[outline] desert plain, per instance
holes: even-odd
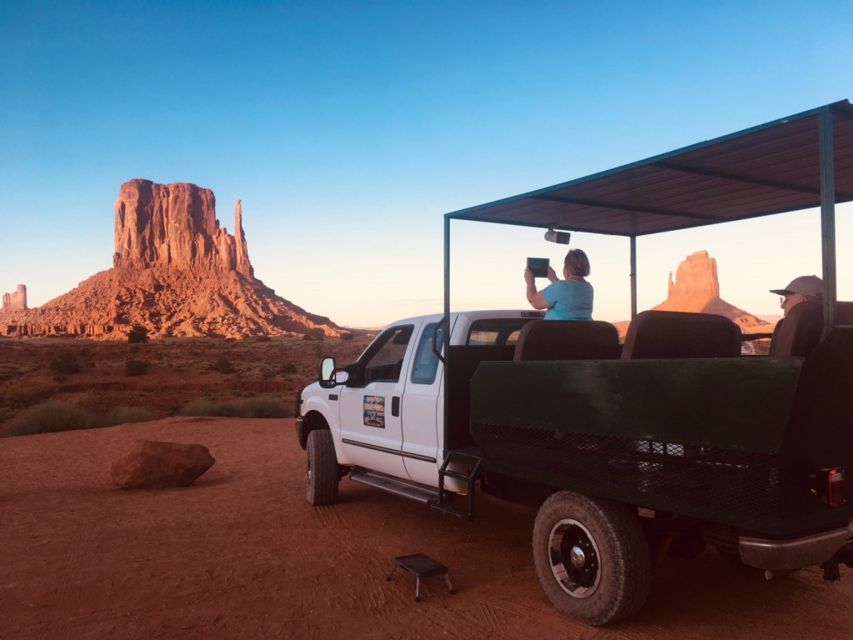
[[[153,420],[110,427],[0,438],[0,638],[22,640],[48,638],[418,638],[751,639],[845,638],[853,627],[853,580],[846,569],[840,583],[825,583],[816,568],[766,582],[762,573],[731,564],[711,549],[693,560],[665,558],[657,562],[651,598],[640,614],[618,625],[594,629],[560,615],[546,600],[536,578],[529,546],[535,511],[478,494],[478,517],[471,523],[454,520],[402,499],[344,480],[338,505],[312,508],[305,499],[305,456],[296,440],[292,418],[262,419],[175,415],[193,399],[233,400],[264,395],[290,401],[298,388],[314,377],[318,357],[329,352],[344,363],[358,354],[370,337],[357,335],[353,340],[281,338],[266,340],[163,339],[144,344],[51,338],[23,340],[0,339],[2,422],[7,426],[30,405],[46,401],[74,403],[95,415],[106,415],[116,406],[145,407]],[[123,491],[112,487],[109,465],[139,439],[205,444],[218,462],[189,488]],[[438,577],[425,580],[422,603],[414,603],[414,578],[401,572],[387,583],[394,556],[424,552],[447,565],[457,593],[450,595]],[[72,354],[81,366],[77,373],[63,375],[50,368],[58,352]],[[124,372],[128,357],[149,362],[146,374],[127,376]],[[234,370],[224,374],[214,366],[224,356]]]

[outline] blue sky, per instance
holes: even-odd
[[[441,307],[442,213],[571,179],[838,100],[853,97],[853,4],[846,2],[286,2],[282,3],[140,2],[0,2],[0,292],[26,282],[31,304],[41,304],[112,264],[113,206],[120,183],[133,178],[195,183],[215,190],[219,221],[233,231],[233,201],[243,199],[244,225],[256,274],[287,299],[345,325],[374,326]],[[756,314],[778,314],[778,299],[766,292],[802,273],[820,273],[817,215],[807,212],[639,240],[640,308],[651,306],[665,298],[667,276],[688,253],[705,248],[718,260],[723,298]],[[525,304],[521,272],[527,254],[562,259],[562,248],[544,243],[538,231],[454,225],[454,304],[459,307],[519,307]],[[597,318],[615,320],[628,318],[628,240],[577,235],[572,242],[591,254]],[[853,236],[850,208],[840,207],[838,219],[839,297],[853,299],[853,265],[846,255]]]

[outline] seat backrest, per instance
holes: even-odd
[[[514,361],[547,360],[614,359],[619,357],[619,348],[618,332],[612,324],[600,321],[576,321],[534,320],[527,323],[520,331],[514,355]]]
[[[740,328],[728,318],[712,314],[648,310],[637,314],[629,326],[622,352],[622,359],[732,357],[740,356],[741,336]]]
[[[774,330],[769,352],[769,356],[807,356],[820,341],[823,327],[823,300],[809,300],[793,307],[785,318],[779,321]],[[836,308],[836,324],[843,325],[853,325],[853,302],[838,302]]]

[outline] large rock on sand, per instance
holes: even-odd
[[[112,463],[112,478],[117,486],[124,489],[143,488],[159,488],[189,485],[210,468],[215,462],[208,449],[201,444],[185,444],[139,440],[131,452]]]

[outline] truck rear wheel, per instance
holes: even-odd
[[[315,429],[310,432],[307,439],[307,499],[309,503],[315,506],[332,504],[337,501],[338,495],[339,474],[332,436],[329,430],[322,429]]]
[[[589,498],[572,492],[562,491],[550,496],[539,509],[535,522],[533,536],[533,552],[537,575],[545,594],[560,612],[592,625],[603,625],[629,616],[639,610],[647,599],[651,585],[651,560],[648,545],[636,515],[626,506],[603,500]]]

